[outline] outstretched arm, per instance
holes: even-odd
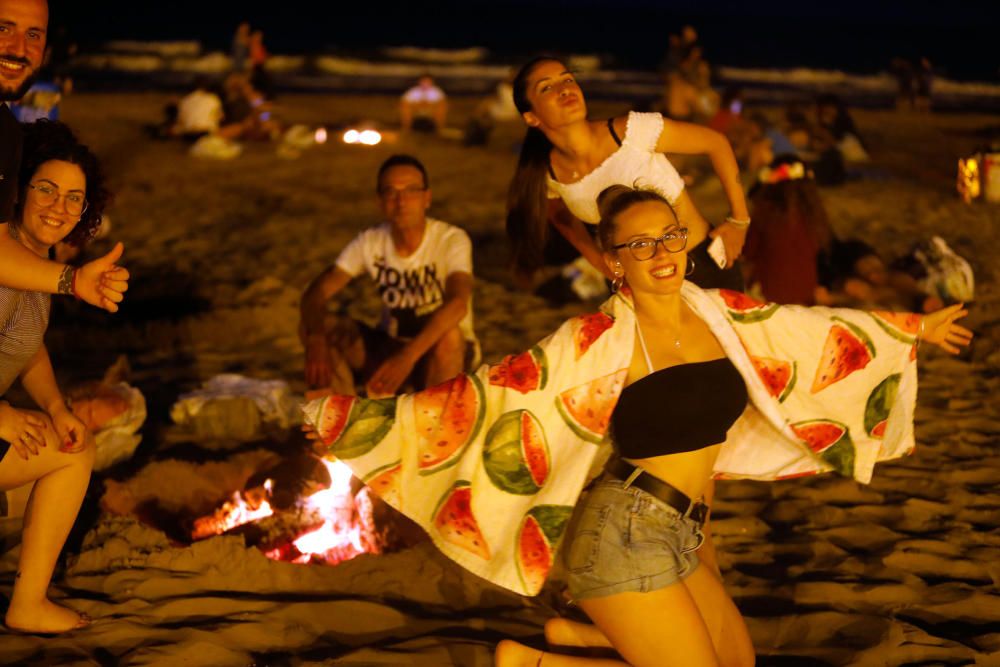
[[[923,317],[917,339],[936,345],[951,354],[959,354],[961,348],[969,345],[973,336],[973,332],[962,326],[955,324],[955,321],[968,315],[969,311],[965,309],[964,304],[955,304],[928,314]]]
[[[115,264],[122,255],[123,247],[120,243],[104,256],[77,268],[47,260],[31,252],[8,234],[4,225],[0,225],[0,284],[15,289],[35,291],[53,294],[74,295],[90,304],[115,313],[128,286],[129,275],[127,270]]]
[[[704,154],[708,156],[721,183],[730,206],[731,218],[737,221],[749,221],[749,213],[739,175],[739,168],[734,154],[729,142],[723,134],[699,125],[664,119],[664,127],[657,144],[657,150],[662,152],[686,154]],[[731,264],[740,255],[746,235],[746,226],[727,222],[713,229],[711,236],[722,236],[727,252],[727,258]]]

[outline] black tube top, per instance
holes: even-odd
[[[622,392],[611,419],[613,439],[619,453],[624,458],[639,459],[698,450],[724,441],[728,430],[745,409],[748,398],[746,387],[741,376],[727,357],[714,360],[671,366],[652,373],[626,387]]]

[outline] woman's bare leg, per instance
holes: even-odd
[[[709,627],[685,580],[660,589],[645,593],[629,592],[579,601],[580,606],[595,623],[627,663],[636,667],[721,667]],[[697,568],[705,575],[702,579],[715,580],[704,568]]]
[[[10,605],[4,620],[9,628],[33,632],[63,632],[80,626],[83,620],[79,614],[47,599],[47,591],[58,556],[76,518],[89,482],[94,459],[93,442],[81,453],[63,453],[58,450],[59,443],[53,432],[46,445],[25,462],[11,448],[0,463],[0,489],[14,488],[36,480],[26,507],[19,564]]]
[[[572,656],[540,651],[511,640],[503,640],[498,644],[495,654],[495,667],[621,667],[628,664],[619,660],[611,659]]]
[[[555,617],[546,622],[544,630],[547,643],[552,646],[607,648],[613,648],[610,641],[597,626],[590,623],[579,622],[559,617]]]
[[[708,629],[720,663],[724,667],[749,667],[755,664],[755,654],[750,636],[744,620],[735,604],[723,587],[720,577],[708,567],[699,566],[683,582],[693,598]]]
[[[709,567],[699,566],[691,575],[677,584],[649,593],[628,593],[582,601],[580,606],[595,620],[596,626],[555,617],[545,624],[545,636],[550,645],[611,648],[618,650],[630,662],[545,653],[509,640],[500,643],[496,653],[498,667],[536,667],[541,656],[541,664],[549,667],[629,664],[637,667],[667,665],[737,667],[751,667],[755,661],[753,646],[741,615],[714,572]]]

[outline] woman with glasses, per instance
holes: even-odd
[[[94,456],[93,437],[69,409],[57,385],[43,338],[49,319],[50,297],[44,293],[0,287],[0,397],[18,379],[40,410],[20,409],[0,400],[0,491],[35,483],[25,512],[19,565],[5,622],[9,630],[36,633],[60,633],[84,626],[89,621],[84,615],[50,601],[46,593],[59,553],[74,522],[89,482]],[[39,257],[45,258],[56,243],[65,242],[79,246],[94,237],[108,197],[96,157],[61,123],[41,121],[26,127],[17,212],[13,222],[0,227],[0,231]]]
[[[600,192],[614,184],[653,187],[664,193],[688,231],[694,268],[689,280],[702,287],[742,289],[742,279],[734,263],[740,254],[750,220],[734,155],[725,136],[697,125],[669,120],[656,113],[629,112],[628,116],[599,121],[588,120],[584,94],[565,64],[551,57],[539,57],[522,66],[513,83],[515,104],[528,127],[508,196],[507,230],[513,247],[514,268],[521,277],[528,277],[543,264],[550,223],[597,268],[606,273],[600,250],[583,223],[595,225],[600,221],[596,200]],[[707,154],[722,184],[732,212],[725,222],[712,231],[684,189],[684,182],[663,153]],[[707,253],[708,245],[713,237],[722,237],[727,268],[723,270]]]
[[[614,649],[628,665],[752,665],[753,648],[741,616],[701,546],[706,540],[713,476],[774,480],[830,472],[868,483],[878,462],[907,455],[914,447],[913,418],[916,402],[916,346],[922,339],[954,354],[969,343],[972,333],[954,322],[967,314],[961,304],[926,315],[770,305],[729,290],[703,290],[684,280],[690,266],[688,231],[659,192],[616,185],[599,196],[601,260],[619,291],[596,312],[573,317],[529,350],[417,393],[379,400],[333,395],[305,405],[305,416],[322,453],[337,456],[391,504],[423,527],[440,551],[476,575],[523,595],[538,595],[561,552],[569,593],[594,624],[555,619],[545,625],[549,645]],[[623,662],[542,652],[510,640],[497,645],[498,666],[611,665]],[[609,443],[614,449],[601,478],[581,497],[593,466]]]
[[[627,286],[634,307],[635,341],[625,382],[611,416],[609,429],[615,452],[604,473],[577,506],[563,545],[569,593],[595,625],[563,621],[545,627],[550,644],[614,648],[629,665],[753,665],[755,655],[745,623],[723,585],[718,571],[700,564],[698,548],[704,540],[712,488],[711,478],[728,431],[742,415],[750,399],[762,411],[757,398],[748,393],[752,381],[738,369],[732,346],[724,346],[718,329],[694,308],[690,291],[681,292],[691,262],[686,247],[688,233],[667,200],[656,192],[615,185],[600,195],[601,223],[598,232],[604,262],[618,289]],[[936,344],[952,354],[969,343],[972,333],[953,322],[966,314],[960,304],[924,317],[914,338]],[[545,653],[506,639],[497,648],[497,666],[620,665],[619,661]]]

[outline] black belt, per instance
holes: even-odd
[[[612,476],[626,483],[626,487],[633,486],[646,492],[678,511],[682,516],[690,518],[701,525],[706,520],[709,512],[709,507],[701,501],[693,501],[685,494],[668,483],[618,457],[613,457],[605,467],[605,471]]]

